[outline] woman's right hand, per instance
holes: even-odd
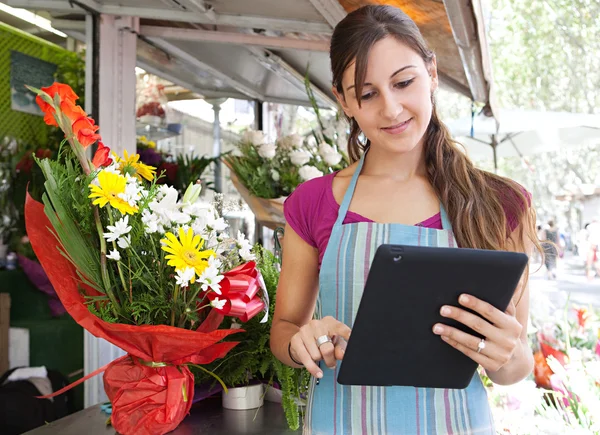
[[[324,360],[325,364],[331,369],[335,368],[337,360],[342,360],[346,347],[346,343],[350,336],[351,330],[348,326],[332,317],[328,316],[319,320],[312,320],[307,324],[301,327],[299,331],[291,338],[290,347],[290,352],[294,360],[302,363],[307,370],[314,376],[318,378],[322,378],[323,374],[316,362]],[[333,340],[317,347],[317,339],[325,335],[328,336]]]

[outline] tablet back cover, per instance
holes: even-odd
[[[468,386],[478,364],[449,345],[431,331],[437,321],[453,326],[477,336],[481,336],[458,322],[442,317],[439,312],[442,305],[458,305],[458,296],[464,293],[472,294],[504,311],[509,303],[527,262],[527,255],[512,252],[449,248],[439,248],[392,245],[381,245],[376,252],[354,323],[351,335],[338,376],[338,383],[350,385],[405,386],[460,389]]]

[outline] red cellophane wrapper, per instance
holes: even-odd
[[[66,310],[76,322],[95,336],[105,339],[129,354],[108,364],[104,374],[104,386],[113,408],[111,419],[113,427],[121,434],[152,435],[162,435],[175,429],[189,412],[194,394],[194,378],[185,363],[206,364],[224,357],[238,342],[221,342],[226,336],[243,331],[239,329],[217,329],[224,317],[214,309],[196,331],[162,325],[139,326],[107,323],[89,312],[81,292],[97,296],[95,291],[81,283],[72,264],[58,251],[59,242],[50,231],[51,224],[45,214],[43,205],[27,195],[25,211],[27,233],[33,248]]]

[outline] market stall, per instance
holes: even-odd
[[[331,90],[328,54],[329,37],[334,26],[346,13],[367,2],[322,0],[287,0],[277,2],[277,9],[271,2],[242,0],[205,2],[188,0],[174,2],[150,1],[141,6],[135,1],[62,1],[10,0],[9,5],[45,12],[54,27],[87,45],[85,109],[102,127],[102,138],[120,156],[126,151],[133,155],[139,122],[152,123],[153,112],[143,112],[136,126],[135,67],[140,67],[181,87],[190,95],[210,101],[217,113],[224,98],[254,100],[257,108],[256,129],[262,129],[263,103],[268,102],[333,108],[336,104]],[[414,2],[394,2],[414,18],[438,56],[441,84],[484,105],[489,113],[493,113],[487,45],[480,2],[473,2],[470,6],[446,5],[436,1],[423,0]],[[86,333],[85,373],[89,374],[122,355],[121,350]],[[86,384],[86,407],[105,401],[104,388],[100,378],[92,378]],[[219,138],[220,126],[216,115],[214,135]],[[220,155],[220,142],[215,140],[214,155]],[[87,409],[80,417],[85,422],[92,411]],[[271,411],[269,404],[262,412]]]

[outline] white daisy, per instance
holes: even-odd
[[[252,252],[252,246],[250,243],[240,231],[238,231],[237,244],[238,244],[239,252],[240,257],[245,261],[252,261],[256,259],[256,256]]]
[[[194,277],[195,272],[194,268],[189,268],[189,267],[183,270],[176,271],[176,275],[177,273],[176,280],[176,284],[183,288],[188,287],[189,283]]]
[[[120,248],[125,249],[131,246],[131,241],[130,236],[123,236],[117,240],[117,244]]]
[[[211,264],[209,259],[209,267],[205,268],[202,274],[200,275],[199,280],[202,285],[201,286],[202,290],[205,291],[211,290],[220,295],[222,294],[221,289],[220,282],[224,279],[224,275],[220,275],[219,270],[217,264]]]
[[[105,232],[103,236],[108,240],[106,241],[112,242],[118,239],[131,231],[132,227],[128,225],[128,215],[126,215],[117,221],[114,226],[109,225],[107,226],[108,232]]]
[[[224,307],[227,301],[228,300],[224,299],[220,300],[217,296],[215,299],[211,301],[210,305],[215,308],[222,310]]]
[[[116,250],[111,250],[109,254],[106,255],[106,258],[116,261],[120,261],[121,259],[120,253],[115,249]]]

